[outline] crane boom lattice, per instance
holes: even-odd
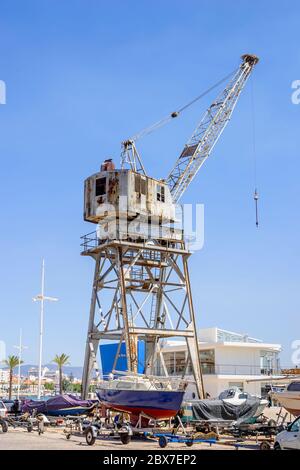
[[[205,161],[208,157],[231,117],[233,111],[244,86],[258,60],[256,56],[247,54],[242,56],[243,61],[238,70],[227,86],[207,110],[181,153],[167,179],[174,202],[179,200]]]

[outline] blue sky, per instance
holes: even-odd
[[[18,339],[18,330],[22,325],[25,344],[29,346],[24,358],[28,362],[37,362],[38,330],[38,306],[30,299],[39,292],[41,259],[46,258],[46,294],[59,297],[59,302],[46,305],[45,363],[61,352],[70,353],[72,365],[82,364],[89,307],[93,267],[92,260],[80,256],[79,237],[95,228],[82,220],[83,179],[96,171],[104,158],[111,156],[118,162],[121,141],[190,100],[238,66],[240,55],[245,52],[255,53],[262,59],[254,72],[254,82],[258,188],[260,193],[260,228],[256,230],[252,195],[254,190],[253,151],[250,83],[244,92],[231,121],[210,158],[186,193],[182,202],[201,202],[205,204],[205,247],[192,257],[190,267],[195,306],[200,327],[218,326],[284,345],[283,364],[290,364],[291,340],[300,339],[299,260],[299,129],[300,107],[291,103],[291,82],[300,78],[299,27],[300,2],[215,0],[205,1],[118,1],[0,0],[0,77],[7,85],[7,105],[0,105],[1,203],[0,338],[6,341],[9,353]],[[141,141],[140,147],[148,172],[157,178],[166,176],[207,105],[215,98],[213,92],[174,123]]]

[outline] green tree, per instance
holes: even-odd
[[[72,392],[79,393],[81,393],[82,389],[81,391],[81,384],[79,383],[73,383],[72,386]]]
[[[65,378],[63,378],[62,383],[62,388],[64,392],[72,392],[71,388],[71,384],[69,380]]]
[[[54,389],[54,384],[49,382],[50,383],[45,383],[44,386],[45,390],[49,391],[53,391]]]
[[[53,358],[53,362],[57,364],[59,372],[59,386],[60,394],[64,393],[63,392],[63,366],[66,366],[64,365],[69,364],[69,359],[71,357],[63,353],[60,355],[56,355],[54,359]]]
[[[18,366],[19,362],[19,357],[14,355],[12,355],[7,357],[7,359],[3,361],[5,365],[9,368],[9,399],[11,399],[12,393],[12,389],[13,373],[14,369]],[[21,359],[20,364],[24,363],[23,362]]]

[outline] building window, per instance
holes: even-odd
[[[165,202],[165,187],[161,185],[157,185],[157,201],[164,202]]]
[[[200,353],[200,358],[202,370],[203,375],[204,374],[214,374],[215,372],[215,353],[214,349],[210,349],[208,350],[201,350]]]
[[[105,194],[106,194],[106,178],[104,177],[105,178],[100,178],[96,179],[95,196],[101,196]]]
[[[184,373],[185,371],[186,359],[186,355],[185,351],[176,351],[178,352],[163,353],[164,362],[167,369],[169,375],[180,375]]]
[[[175,374],[175,357],[174,352],[169,352],[171,353],[163,353],[163,356],[166,368],[168,372],[168,374],[173,375]]]
[[[253,338],[249,337],[248,335],[244,335],[236,333],[234,333],[224,330],[217,329],[217,342],[231,342],[256,343],[261,342],[260,340]]]
[[[265,351],[261,350],[260,353],[260,362],[261,374],[268,374],[266,375],[273,374],[274,372],[278,372],[278,370],[280,366],[279,362],[278,353],[273,351]]]
[[[135,175],[135,192],[139,193],[140,194],[146,195],[146,178],[144,178],[140,175]]]
[[[179,351],[181,352],[175,352],[175,369],[176,375],[179,375],[184,373],[185,372],[186,360],[186,355],[184,351]]]
[[[200,353],[200,357],[202,373],[205,374],[214,374],[216,373],[215,366],[215,353],[214,349],[210,349],[208,350],[201,350]],[[190,375],[192,374],[192,369],[190,360],[188,360],[187,374]]]

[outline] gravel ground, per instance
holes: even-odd
[[[35,432],[28,433],[25,429],[10,429],[7,433],[0,433],[0,450],[63,450],[131,450],[135,449],[144,450],[151,450],[160,451],[157,441],[150,439],[145,440],[133,439],[130,444],[124,445],[117,439],[98,439],[94,446],[88,446],[85,441],[84,437],[71,436],[70,440],[67,440],[65,435],[62,430],[47,430],[40,436]],[[210,446],[204,443],[199,443],[192,446],[189,450],[234,450],[234,447],[226,445],[218,444]],[[169,444],[166,450],[188,450],[188,447],[184,444]]]
[[[45,433],[40,436],[34,431],[30,433],[23,429],[18,428],[14,429],[10,427],[7,433],[0,432],[0,450],[10,449],[11,450],[25,450],[29,449],[38,450],[112,450],[116,451],[121,450],[140,450],[159,451],[160,449],[156,439],[133,439],[130,444],[126,445],[122,444],[119,439],[97,439],[94,446],[87,446],[84,436],[71,436],[70,440],[67,440],[62,428],[60,429],[46,428]],[[190,449],[184,444],[171,443],[167,445],[167,450],[221,450],[235,450],[235,446],[218,443],[211,446],[208,444],[202,443],[194,444]],[[279,408],[267,408],[264,413],[270,418],[276,419]],[[253,441],[248,441],[243,443],[247,449],[258,449],[259,446]],[[221,440],[227,442],[223,436]],[[232,438],[226,439],[232,442]]]

